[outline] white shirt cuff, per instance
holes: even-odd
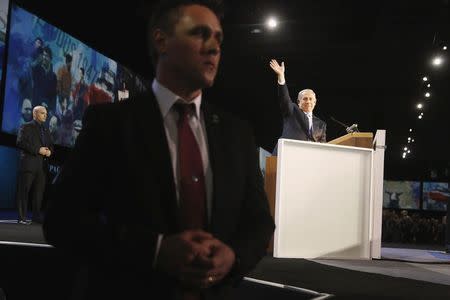
[[[159,234],[158,237],[156,245],[155,253],[153,263],[153,268],[156,268],[156,265],[159,252],[161,244],[163,238],[163,234]]]

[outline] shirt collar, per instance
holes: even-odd
[[[308,117],[312,117],[312,112],[306,112],[303,111]]]
[[[178,101],[182,101],[183,102],[188,103],[188,102],[184,100],[179,96],[174,93],[157,81],[156,77],[152,83],[152,90],[156,98],[160,108],[161,112],[163,118],[165,118],[174,104]],[[193,103],[195,106],[195,112],[197,119],[200,115],[200,109],[202,97],[201,92],[200,95],[195,98],[191,101],[189,103]]]

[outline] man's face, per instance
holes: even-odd
[[[159,53],[159,62],[163,64],[163,68],[167,68],[172,80],[182,82],[187,88],[198,89],[212,86],[218,69],[220,58],[220,52],[223,34],[220,22],[215,14],[209,9],[200,5],[189,5],[181,7],[180,17],[174,25],[173,32],[169,33],[161,33],[162,38],[155,37]]]
[[[32,105],[30,100],[28,99],[24,99],[22,105],[22,111],[21,111],[23,119],[26,121],[31,121],[32,117]]]
[[[299,99],[299,106],[302,111],[307,112],[312,112],[316,104],[316,99],[314,93],[311,91],[306,91],[301,95],[301,99]]]
[[[49,122],[49,131],[51,132],[55,132],[57,128],[57,118],[54,116],[52,116]]]
[[[35,120],[39,122],[40,123],[45,123],[47,116],[47,110],[44,108],[40,108],[35,111],[33,116]]]
[[[36,39],[35,42],[35,47],[36,49],[42,47],[42,41],[38,39]]]

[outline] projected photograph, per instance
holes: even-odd
[[[448,183],[440,182],[423,182],[423,209],[425,210],[446,211],[449,200],[450,195]]]
[[[0,209],[11,209],[15,208],[16,181],[18,170],[19,150],[12,147],[8,147],[0,145]]]
[[[82,121],[83,113],[88,105],[102,103],[108,103],[126,99],[134,93],[141,92],[145,89],[145,83],[136,74],[64,32],[16,5],[11,6],[10,29],[8,47],[8,59],[5,72],[5,92],[3,114],[2,131],[11,134],[16,134],[21,124],[32,120],[32,108],[38,104],[47,107],[48,115],[46,125],[49,129],[54,143],[68,147],[72,147],[83,125]]]
[[[384,187],[383,206],[384,208],[403,209],[420,209],[420,182],[412,181],[392,181],[384,180]]]
[[[8,16],[8,12],[9,0],[0,0],[0,81],[2,80],[3,70],[3,64],[5,52],[5,45],[6,33]]]

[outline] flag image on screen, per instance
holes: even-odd
[[[8,48],[8,56],[5,75],[5,87],[2,126],[2,131],[11,134],[16,134],[20,125],[32,119],[32,108],[37,105],[41,105],[47,108],[48,115],[46,123],[55,144],[72,147],[83,125],[82,120],[83,114],[88,105],[114,102],[118,101],[118,90],[126,79],[129,86],[138,88],[130,90],[130,94],[145,90],[146,86],[143,80],[126,68],[109,58],[91,48],[75,38],[16,5],[12,5],[11,12]]]
[[[448,183],[442,182],[423,182],[423,209],[426,210],[442,211],[446,211],[450,196],[449,188]]]

